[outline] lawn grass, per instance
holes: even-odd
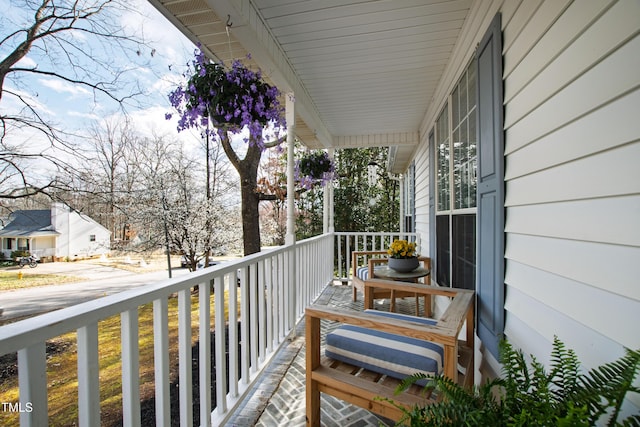
[[[82,277],[62,275],[50,274],[26,273],[21,270],[15,271],[0,271],[0,291],[20,289],[41,286],[70,283],[85,280]],[[21,278],[18,273],[23,273]]]
[[[76,333],[72,332],[56,338],[47,344],[48,353],[47,357],[48,409],[50,425],[63,426],[78,425],[78,411],[77,407],[78,395]],[[118,425],[122,423],[121,367],[120,315],[99,322],[98,327],[100,379],[101,425],[105,426]],[[154,394],[153,341],[153,306],[149,303],[139,308],[140,392],[142,401],[152,398]],[[177,297],[171,297],[168,304],[170,369],[170,381],[177,379],[178,343],[178,316]],[[18,403],[18,375],[6,375],[0,382],[0,402]],[[191,315],[192,333],[192,345],[198,340],[198,298],[193,294]],[[0,411],[0,425],[19,425],[19,414]],[[211,295],[212,321],[215,295]],[[228,308],[225,308],[225,318],[228,318]],[[225,291],[225,299],[228,304],[228,295]]]

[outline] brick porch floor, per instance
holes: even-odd
[[[305,364],[304,319],[297,329],[297,336],[280,350],[239,408],[228,422],[227,426],[258,426],[262,427],[305,426]],[[365,410],[321,393],[322,426],[335,427],[394,426],[393,422],[376,416]],[[316,303],[362,311],[363,309],[362,295],[360,295],[357,302],[353,302],[351,287],[337,282],[327,287]],[[413,315],[416,304],[412,298],[397,300],[397,311]],[[388,300],[384,300],[377,308],[388,311]]]

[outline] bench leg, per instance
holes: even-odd
[[[312,374],[314,370],[320,366],[320,319],[313,317],[307,316],[306,321],[306,340],[307,344],[306,353],[306,427],[320,427],[320,393],[317,382],[312,380]]]

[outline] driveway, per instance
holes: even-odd
[[[60,262],[40,264],[30,272],[44,274],[61,274],[86,278],[86,281],[5,291],[0,292],[0,306],[3,310],[1,321],[19,317],[30,316],[62,308],[112,294],[159,281],[169,278],[167,271],[154,271],[146,273],[137,273],[89,262],[77,262],[71,263]],[[178,277],[189,273],[188,269],[174,268],[172,272],[173,277]],[[11,267],[8,271],[19,271],[19,269]]]

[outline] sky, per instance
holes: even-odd
[[[128,69],[126,83],[130,88],[139,83],[146,95],[138,98],[137,103],[128,103],[127,112],[133,120],[136,131],[142,135],[168,135],[181,139],[188,145],[199,145],[198,136],[195,132],[176,133],[177,117],[170,121],[165,120],[165,113],[173,112],[168,100],[168,94],[182,78],[188,62],[193,56],[194,46],[185,36],[170,23],[147,0],[129,0],[128,4],[138,13],[129,12],[121,16],[119,24],[134,31],[148,42],[149,47],[134,53],[129,57],[110,51],[110,47],[91,43],[96,55],[103,54],[108,61]],[[79,132],[108,117],[122,116],[117,104],[102,98],[96,99],[92,91],[85,87],[44,76],[27,76],[19,83],[5,80],[5,87],[29,97],[40,113],[49,118],[61,128]],[[33,18],[32,13],[25,15],[23,1],[9,0],[0,0],[0,7],[5,12],[0,19],[0,39],[6,37],[12,23],[23,23]],[[24,66],[41,65],[42,69],[51,67],[51,62],[58,60],[43,54],[41,50],[34,49],[17,65]],[[5,95],[0,104],[0,108],[8,110],[18,108],[18,104]],[[88,39],[80,32],[73,32],[79,43],[85,43]],[[8,54],[0,46],[0,59]],[[25,140],[33,141],[32,137]]]

